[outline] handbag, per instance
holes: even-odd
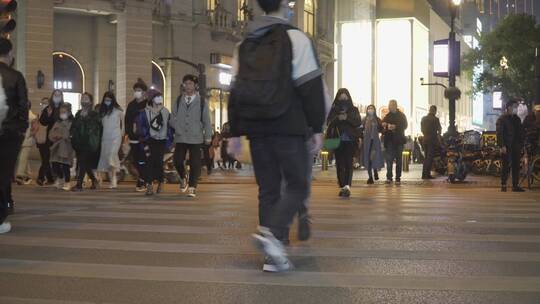
[[[331,137],[328,132],[323,144],[323,150],[328,151],[333,151],[339,148],[341,144],[341,138],[340,133],[338,128],[336,128],[337,137]]]
[[[43,125],[38,121],[36,122],[37,126],[36,129],[34,136],[35,140],[37,144],[45,144],[47,141],[47,135],[48,127]]]

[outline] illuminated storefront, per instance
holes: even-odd
[[[378,108],[385,107],[389,100],[396,99],[409,120],[410,126],[407,133],[414,134],[420,133],[419,124],[420,120],[427,112],[429,105],[428,97],[429,93],[428,87],[421,85],[420,78],[427,78],[429,71],[429,30],[415,18],[401,18],[397,19],[377,19],[376,67],[376,104]]]

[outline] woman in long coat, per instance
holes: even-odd
[[[374,179],[379,180],[378,171],[384,167],[384,159],[381,146],[380,134],[383,129],[381,119],[377,117],[375,106],[369,105],[366,110],[367,115],[363,122],[364,137],[363,150],[364,164],[368,171],[369,177],[367,184],[374,184]]]
[[[98,166],[98,171],[103,172],[107,172],[109,175],[111,189],[117,189],[117,173],[121,166],[119,155],[119,151],[122,143],[122,139],[124,131],[123,120],[123,111],[117,102],[115,96],[111,91],[104,94],[99,110],[101,116],[103,131],[100,158]]]

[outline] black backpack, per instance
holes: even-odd
[[[289,109],[295,99],[295,89],[292,77],[292,61],[293,57],[292,44],[287,31],[294,28],[290,25],[278,24],[261,37],[249,37],[240,45],[238,54],[239,62],[239,68],[231,92],[231,105],[238,117],[251,120],[272,120],[284,115]]]

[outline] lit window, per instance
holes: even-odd
[[[67,81],[64,81],[62,87],[64,89],[68,89],[68,86]]]
[[[72,90],[73,86],[72,87],[72,82],[68,82],[68,89],[71,90]]]
[[[315,5],[314,0],[305,0],[304,11],[304,31],[308,34],[312,36],[314,36],[315,32]]]
[[[237,12],[238,17],[238,21],[243,22],[247,21],[248,17],[248,0],[237,0],[238,11]]]
[[[216,8],[216,0],[207,0],[207,9],[211,11],[214,11]]]

